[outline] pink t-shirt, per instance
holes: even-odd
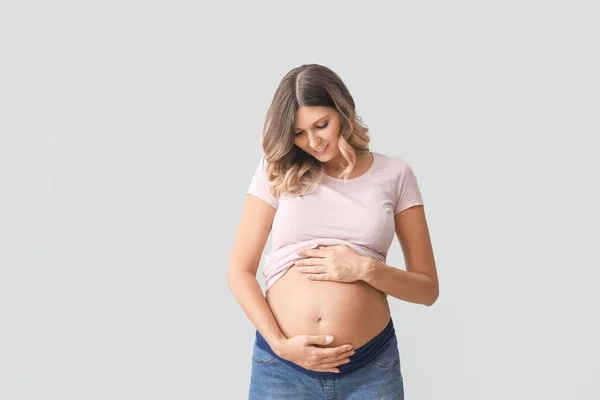
[[[311,193],[298,197],[281,196],[278,200],[270,193],[262,157],[255,171],[247,193],[262,199],[276,209],[271,232],[271,252],[265,256],[262,271],[265,278],[265,293],[280,278],[295,261],[304,257],[297,254],[298,250],[305,248],[316,248],[320,245],[332,245],[345,244],[363,255],[375,258],[385,263],[388,250],[394,238],[395,232],[394,216],[407,208],[418,205],[424,205],[416,177],[409,165],[400,157],[371,152],[374,156],[373,164],[367,172],[356,178],[345,181],[325,174],[320,184]]]

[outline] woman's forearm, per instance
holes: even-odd
[[[434,304],[438,297],[439,293],[438,286],[435,281],[425,274],[403,270],[386,264],[370,257],[364,257],[362,270],[363,272],[362,280],[379,290],[401,300],[414,303],[430,306]]]
[[[278,353],[281,342],[287,338],[283,335],[265,298],[261,288],[255,276],[248,272],[243,271],[234,273],[228,277],[228,285],[241,307],[255,327],[265,339],[276,354]]]

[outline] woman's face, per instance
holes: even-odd
[[[332,160],[339,154],[338,141],[340,130],[340,122],[339,113],[334,108],[318,106],[312,107],[300,107],[296,112],[296,121],[293,130],[295,137],[295,144],[304,151],[324,163]],[[315,150],[323,150],[321,153]]]

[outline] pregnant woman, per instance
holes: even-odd
[[[421,193],[411,167],[400,157],[369,151],[369,135],[356,113],[354,101],[345,85],[333,71],[321,65],[311,64],[292,69],[281,81],[268,111],[262,143],[264,152],[251,180],[228,267],[228,286],[256,329],[248,399],[404,399],[404,390],[397,339],[387,297],[430,306],[438,297],[438,278]],[[404,255],[406,270],[387,265],[385,259],[396,233]],[[265,257],[262,270],[265,280],[265,296],[255,276],[269,233],[272,238],[271,252]]]

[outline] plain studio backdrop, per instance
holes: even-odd
[[[226,274],[230,252],[251,177],[262,153],[261,138],[265,114],[278,83],[287,71],[304,63],[319,63],[332,69],[345,81],[372,136],[371,150],[403,157],[413,167],[422,191],[440,279],[440,299],[430,308],[389,297],[398,337],[407,400],[598,399],[599,317],[598,273],[600,86],[598,3],[592,1],[316,2],[82,1],[7,1],[0,8],[0,399],[180,399],[247,399],[255,329],[227,287]],[[395,238],[386,263],[405,269],[400,245]]]

